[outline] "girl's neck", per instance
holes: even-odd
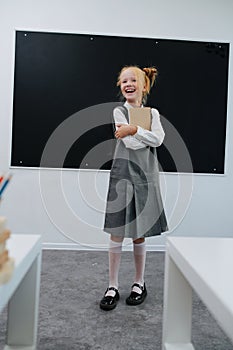
[[[137,107],[141,107],[142,105],[142,103],[135,101],[130,101],[126,100],[127,103],[131,106],[135,108]]]

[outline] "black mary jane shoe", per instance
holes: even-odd
[[[147,292],[146,287],[144,282],[144,286],[141,286],[140,284],[136,283],[135,283],[132,285],[132,290],[133,288],[133,287],[137,287],[141,289],[143,291],[140,294],[134,291],[131,291],[131,293],[127,299],[126,300],[126,304],[131,305],[138,305],[142,303],[143,303],[147,295]]]
[[[100,302],[100,308],[103,310],[108,311],[114,309],[116,307],[118,300],[119,302],[120,297],[119,293],[117,289],[113,287],[108,287],[106,291],[104,296]],[[106,294],[109,290],[113,290],[115,292],[115,296],[114,297],[110,296],[105,296]]]

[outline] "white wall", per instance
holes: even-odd
[[[194,1],[182,0],[146,0],[142,1],[132,0],[120,0],[116,1],[104,0],[97,1],[63,0],[42,0],[38,1],[20,0],[0,1],[0,162],[0,170],[9,170],[10,158],[14,63],[14,30],[18,29],[80,33],[93,33],[162,38],[233,42],[233,2],[229,0],[198,0]],[[92,246],[105,247],[108,236],[100,230],[103,220],[104,200],[107,191],[108,173],[91,171],[66,171],[26,169],[13,169],[14,177],[1,204],[0,213],[8,218],[8,227],[15,233],[38,233],[43,235],[43,241],[52,246],[72,246],[72,242],[67,236],[85,245]],[[226,176],[186,175],[164,174],[161,179],[167,214],[171,224],[171,233],[181,235],[217,235],[233,236],[233,217],[232,213],[233,201],[233,129],[232,54],[230,59],[227,138],[226,151]],[[164,244],[164,236],[149,239],[148,243],[155,249]]]

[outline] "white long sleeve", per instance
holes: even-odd
[[[137,133],[132,136],[130,135],[123,138],[122,139],[126,147],[135,150],[143,148],[147,146],[156,147],[160,146],[164,139],[165,134],[160,121],[160,117],[159,113],[157,109],[152,108],[151,110],[152,118],[151,131],[142,128],[138,126],[137,129]],[[115,108],[113,115],[116,126],[118,124],[128,124],[128,123],[123,113],[120,108]],[[128,110],[131,106],[127,103],[124,104]]]

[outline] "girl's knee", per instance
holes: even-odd
[[[115,242],[122,242],[123,241],[123,237],[122,237],[111,235],[110,239]]]
[[[135,244],[139,244],[144,242],[146,240],[144,239],[146,238],[142,237],[140,238],[139,238],[135,240],[133,240],[134,245]]]

